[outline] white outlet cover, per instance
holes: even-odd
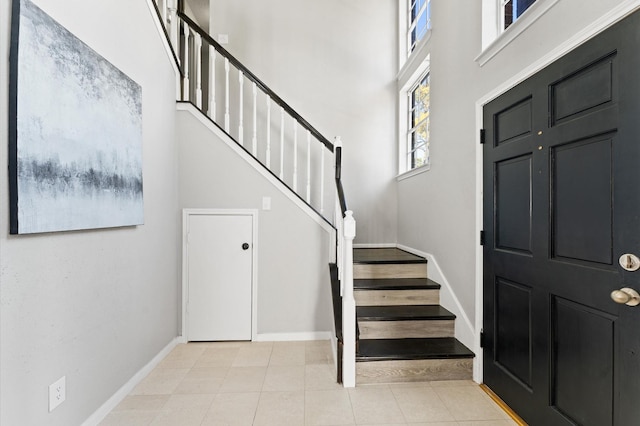
[[[53,411],[57,407],[66,400],[66,376],[63,376],[55,382],[49,386],[49,412]]]
[[[269,197],[263,197],[262,202],[262,209],[266,211],[272,210],[271,209],[271,198]]]
[[[229,40],[229,38],[228,34],[218,34],[218,41],[219,43],[225,45],[223,44],[228,44]]]

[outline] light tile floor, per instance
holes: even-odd
[[[483,426],[512,426],[516,425],[475,383],[468,381],[434,382],[411,384],[370,385],[347,389],[335,383],[335,373],[329,340],[304,342],[259,342],[190,343],[177,346],[102,422],[100,426],[168,425],[172,426],[247,425],[265,426],[344,425]]]

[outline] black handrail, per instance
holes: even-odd
[[[344,190],[342,185],[341,174],[342,152],[342,147],[336,147],[335,155],[336,157],[335,178],[337,193],[340,205],[343,218],[347,210],[346,199],[344,194]]]
[[[248,78],[253,82],[275,102],[297,121],[327,148],[330,152],[334,153],[334,146],[328,139],[323,136],[291,107],[245,66],[218,43],[207,33],[198,26],[195,22],[182,12],[178,12],[178,16],[205,40],[211,45],[232,64],[241,71]]]

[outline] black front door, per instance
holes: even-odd
[[[484,111],[485,142],[484,151],[484,229],[487,237],[484,249],[484,382],[531,425],[640,426],[640,308],[614,302],[609,294],[626,286],[640,291],[640,273],[624,270],[618,260],[625,253],[640,255],[640,14],[635,13],[485,106]]]

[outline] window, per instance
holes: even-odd
[[[406,170],[411,170],[429,164],[430,115],[430,77],[428,72],[422,75],[418,81],[408,93],[409,103],[409,121],[407,139],[407,157]]]
[[[431,0],[409,0],[408,27],[407,36],[408,48],[407,53],[410,54],[415,48],[417,44],[425,35],[431,27]]]
[[[502,17],[503,25],[501,26],[502,30],[505,30],[523,14],[536,0],[500,0],[502,4]]]

